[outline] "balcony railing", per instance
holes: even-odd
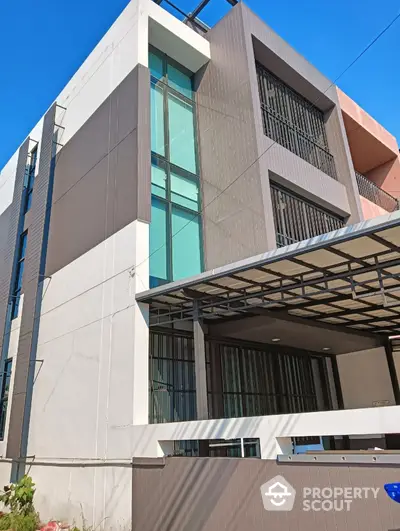
[[[392,212],[399,209],[399,200],[394,197],[377,186],[374,182],[370,180],[359,172],[355,172],[359,191],[360,195],[379,206],[388,212]]]
[[[341,217],[329,212],[299,196],[271,182],[271,194],[276,235],[277,246],[280,247],[288,245],[342,228],[346,224]]]
[[[333,157],[329,151],[328,141],[325,128],[324,115],[317,107],[293,90],[269,71],[262,65],[257,62],[257,73],[263,125],[265,135],[330,176],[337,180],[336,170]]]
[[[336,170],[333,156],[329,151],[312,140],[305,134],[289,122],[280,117],[269,108],[262,104],[261,106],[264,131],[265,135],[325,173],[331,177],[337,180]]]

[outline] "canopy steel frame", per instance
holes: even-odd
[[[331,324],[361,332],[374,332],[380,334],[395,335],[400,333],[400,294],[396,294],[400,289],[400,212],[386,216],[380,221],[372,220],[296,244],[205,273],[191,279],[175,282],[137,295],[137,301],[150,304],[150,327],[177,321],[193,319],[193,304],[195,300],[199,318],[212,322],[228,318],[239,318],[244,315],[258,315],[263,311],[284,313],[310,321]],[[342,244],[355,242],[355,247]]]

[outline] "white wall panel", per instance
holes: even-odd
[[[337,357],[340,378],[344,404],[345,408],[359,408],[372,407],[374,402],[388,401],[390,404],[394,404],[394,398],[388,365],[384,347],[341,355]]]

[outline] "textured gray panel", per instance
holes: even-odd
[[[8,215],[9,219],[7,240],[2,257],[2,264],[0,282],[0,321],[1,345],[2,357],[6,356],[8,348],[9,326],[6,322],[6,317],[8,308],[15,255],[15,251],[18,245],[21,221],[20,214],[28,152],[29,144],[29,137],[22,145],[19,151],[14,190],[13,200],[10,206]]]
[[[205,247],[205,265],[208,269],[260,253],[268,249],[273,243],[267,236],[265,208],[262,195],[260,171],[257,159],[257,147],[252,98],[249,81],[249,66],[246,53],[242,22],[241,11],[235,8],[206,35],[210,42],[212,59],[198,80],[197,100],[198,106],[198,123],[204,215],[203,220]],[[230,185],[242,172],[246,172],[229,189],[216,199],[223,189]]]
[[[0,285],[4,276],[5,277],[7,273],[7,265],[4,259],[7,251],[9,230],[10,226],[10,221],[12,210],[12,204],[0,215]]]
[[[143,531],[268,531],[353,531],[357,530],[386,531],[397,531],[400,527],[400,512],[397,505],[385,494],[383,484],[398,481],[399,468],[397,464],[385,466],[381,464],[360,465],[341,463],[324,464],[320,463],[278,463],[273,460],[261,459],[170,457],[164,463],[156,459],[139,460],[133,463],[132,492],[132,529]],[[376,500],[371,491],[365,498],[353,500],[348,511],[344,504],[342,510],[303,510],[304,487],[330,488],[341,487],[363,487],[377,489]],[[296,489],[296,497],[292,511],[268,511],[264,509],[260,488],[279,474]],[[339,508],[341,498],[336,499]],[[259,419],[253,418],[256,426]],[[276,441],[268,441],[272,446]],[[317,502],[316,509],[321,509]]]
[[[343,145],[345,141],[344,130],[337,121],[327,122],[327,132],[329,148],[334,158],[338,176],[338,182],[296,155],[265,136],[262,123],[254,53],[261,63],[298,92],[326,113],[325,116],[336,115],[338,103],[336,89],[326,78],[259,19],[249,8],[242,4],[238,8],[242,12],[248,59],[250,66],[250,78],[255,116],[257,139],[263,183],[264,203],[270,204],[269,175],[274,174],[286,186],[329,209],[346,217],[350,214],[350,222],[358,222],[360,213],[355,195],[356,191],[352,185],[351,168],[351,160]],[[271,226],[273,221],[271,215]]]
[[[150,74],[148,69],[138,65],[138,117],[137,140],[137,149],[138,157],[137,164],[138,186],[137,199],[138,203],[137,210],[137,219],[144,221],[150,221],[151,201],[151,151],[150,128]]]
[[[241,2],[229,12],[207,35],[211,45],[211,61],[198,81],[198,107],[203,195],[205,207],[204,215],[205,259],[207,269],[218,266],[274,248],[276,244],[270,189],[270,177],[287,187],[353,222],[360,220],[360,207],[343,126],[337,118],[337,91],[325,77],[278,36]],[[262,121],[255,63],[255,56],[266,67],[326,113],[327,132],[330,149],[337,165],[338,182],[293,153],[265,136]],[[228,186],[218,199],[213,199]]]
[[[57,157],[46,269],[46,274],[50,275],[77,258],[137,218],[150,221],[150,133],[149,128],[150,116],[149,101],[150,83],[148,69],[140,65],[132,71],[61,150]]]
[[[359,221],[361,212],[358,197],[358,191],[353,182],[351,157],[346,145],[347,141],[343,125],[337,120],[328,118],[338,116],[338,100],[336,87],[315,68],[269,28],[245,5],[241,5],[249,59],[251,64],[250,73],[254,107],[256,111],[256,127],[260,156],[272,143],[264,134],[261,120],[260,105],[253,53],[268,68],[311,102],[325,112],[326,126],[329,147],[334,158],[338,176],[338,183],[334,180],[284,148],[276,144],[260,159],[263,174],[271,172],[286,180],[286,185],[301,193],[325,207],[346,216],[350,213],[349,222],[353,223]],[[269,186],[264,186],[264,196],[269,195]],[[275,56],[279,55],[279,60],[272,58],[271,53]]]
[[[36,355],[36,345],[42,294],[41,290],[47,243],[47,226],[50,213],[49,206],[51,198],[53,178],[52,173],[54,125],[56,108],[54,103],[44,118],[42,137],[40,144],[39,170],[34,184],[23,280],[24,301],[22,310],[21,325],[18,348],[18,355],[13,369],[15,373],[15,382],[11,404],[10,422],[8,434],[7,457],[17,458],[25,455],[30,414],[30,406]]]

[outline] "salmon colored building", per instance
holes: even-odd
[[[399,209],[397,200],[400,196],[400,163],[399,148],[396,138],[390,133],[355,102],[338,88],[339,103],[341,108],[352,159],[360,193],[362,209],[366,220]]]

